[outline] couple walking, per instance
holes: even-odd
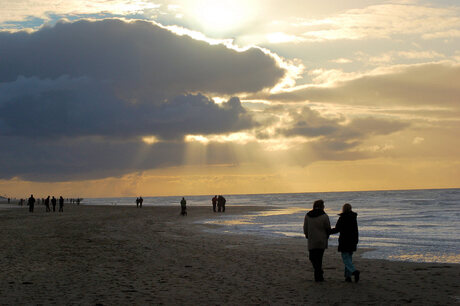
[[[360,271],[356,270],[352,261],[352,254],[356,251],[358,242],[358,235],[357,214],[353,212],[350,204],[344,204],[339,218],[336,224],[335,228],[331,229],[330,223],[328,215],[324,211],[324,200],[316,200],[313,205],[313,209],[306,214],[304,222],[304,232],[305,236],[308,240],[309,258],[313,266],[315,281],[318,282],[324,281],[322,266],[323,255],[325,250],[328,246],[328,239],[330,234],[340,233],[338,251],[341,252],[342,258],[345,268],[345,281],[350,282],[353,275],[355,282],[359,282]]]

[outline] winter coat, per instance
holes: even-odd
[[[304,222],[304,232],[305,236],[308,240],[308,250],[317,249],[326,249],[328,246],[328,241],[329,235],[331,228],[329,218],[327,214],[321,209],[315,209],[308,212],[305,217]]]
[[[339,239],[338,252],[352,252],[356,251],[359,238],[358,230],[357,217],[357,213],[352,211],[348,212],[339,214],[339,218],[334,229],[332,229],[331,234],[340,233]]]

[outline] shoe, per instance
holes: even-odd
[[[345,280],[345,282],[352,282],[352,281],[351,277],[346,277]]]
[[[354,275],[354,279],[356,283],[359,281],[360,276],[360,272],[359,270],[355,270],[352,274]]]

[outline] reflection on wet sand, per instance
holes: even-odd
[[[391,260],[405,261],[416,262],[435,262],[456,263],[460,263],[460,255],[456,254],[441,254],[427,253],[419,254],[421,253],[417,253],[413,254],[404,254],[390,255],[389,258]]]
[[[255,224],[264,224],[261,222],[254,221],[260,217],[266,217],[282,215],[289,215],[305,211],[305,208],[299,207],[289,207],[287,208],[269,209],[267,210],[254,212],[250,214],[238,215],[231,219],[215,219],[209,220],[204,223],[209,224],[232,225]]]

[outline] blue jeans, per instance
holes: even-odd
[[[353,252],[343,252],[341,253],[343,262],[345,267],[345,271],[344,276],[347,277],[351,277],[353,272],[356,271],[356,270],[352,262],[352,258]]]

